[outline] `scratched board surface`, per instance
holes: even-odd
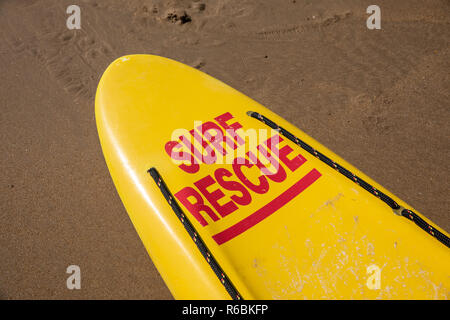
[[[170,290],[176,298],[229,298],[228,293],[165,198],[160,189],[148,172],[151,167],[156,169],[176,202],[229,280],[244,299],[304,299],[447,298],[449,291],[450,254],[448,248],[407,219],[395,214],[389,206],[261,121],[250,116],[248,112],[257,112],[286,129],[300,139],[362,178],[406,208],[412,208],[303,132],[261,105],[219,81],[195,69],[165,58],[147,55],[134,55],[117,59],[105,72],[98,87],[96,99],[96,121],[105,158],[119,194],[140,237]]]

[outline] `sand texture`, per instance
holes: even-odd
[[[116,0],[91,1],[41,0],[0,0],[0,299],[115,299],[124,298],[147,299],[171,299],[171,295],[148,256],[115,190],[101,151],[94,116],[94,95],[99,78],[109,63],[119,56],[136,53],[156,54],[175,59],[195,67],[221,80],[276,112],[343,157],[449,232],[450,148],[450,90],[450,2],[446,0],[417,0],[375,1],[382,9],[381,30],[368,30],[366,8],[372,2],[352,0],[202,0],[198,1]],[[66,267],[72,264],[80,265],[82,273],[82,290],[66,289]],[[68,30],[66,9],[72,3],[81,7],[81,30]]]

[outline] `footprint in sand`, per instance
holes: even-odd
[[[49,8],[47,16],[43,19],[34,19],[31,4],[22,8],[19,13],[29,22],[19,30],[14,30],[7,21],[2,22],[5,27],[0,31],[8,46],[15,54],[29,54],[45,66],[49,73],[64,90],[73,96],[74,101],[82,99],[93,99],[98,79],[105,66],[115,55],[111,46],[98,35],[96,31],[91,29],[85,24],[81,30],[67,30],[64,23],[60,22],[65,9],[64,5],[57,5]],[[91,14],[95,15],[95,8]]]
[[[313,19],[306,18],[308,22],[290,25],[272,26],[256,32],[256,38],[264,40],[288,40],[293,39],[297,37],[302,33],[306,31],[312,31],[317,29],[322,28],[328,27],[341,21],[349,18],[353,15],[350,11],[342,14],[336,14],[331,17],[327,18],[322,18],[320,19],[316,17]]]

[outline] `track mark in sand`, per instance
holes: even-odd
[[[167,11],[164,16],[164,19],[169,22],[181,25],[192,21],[192,18],[185,10],[172,8]]]
[[[9,21],[3,21],[0,35],[5,39],[8,46],[15,54],[27,54],[38,60],[61,87],[65,91],[73,96],[73,100],[87,99],[93,100],[99,77],[108,64],[115,56],[113,49],[88,23],[84,23],[81,30],[67,30],[64,23],[65,7],[56,5],[48,8],[46,17],[42,19],[37,19],[33,15],[33,11],[27,7],[21,8],[16,12],[27,21],[27,29],[22,25],[12,24],[14,17],[9,17]],[[87,14],[94,15],[90,21],[96,21],[95,12],[91,11]]]
[[[47,34],[40,38],[40,42],[46,49],[45,55],[41,59],[48,71],[62,87],[65,91],[73,95],[76,101],[81,97],[92,98],[92,90],[90,87],[94,83],[86,76],[95,71],[82,56],[82,52],[78,48],[76,42],[81,32],[77,31],[64,31],[59,33]],[[87,65],[88,70],[85,70]]]
[[[79,30],[70,32],[64,31],[51,40],[54,44],[50,45],[54,50],[53,56],[48,56],[45,62],[50,73],[54,75],[57,80],[67,92],[74,94],[76,99],[83,98],[93,99],[98,78],[101,73],[113,56],[113,50],[109,44],[103,41],[99,41],[94,32],[87,33],[83,30]]]
[[[337,14],[332,17],[324,19],[319,19],[312,21],[308,18],[308,22],[299,24],[290,25],[274,26],[266,28],[260,31],[257,31],[255,35],[257,39],[266,40],[289,40],[293,38],[297,35],[304,32],[324,27],[327,27],[339,22],[352,16],[352,12],[348,12],[343,14],[337,15]]]
[[[187,1],[185,2],[163,2],[155,3],[151,1],[149,2],[135,4],[133,9],[133,25],[138,29],[147,28],[150,26],[161,26],[173,24],[178,25],[182,25],[187,24],[193,21],[193,16],[201,14],[206,10],[206,4],[202,2],[195,2],[191,3]]]
[[[269,40],[269,38],[279,38],[287,35],[288,36],[291,34],[299,33],[305,30],[307,28],[303,25],[294,25],[290,26],[287,26],[271,27],[264,30],[256,33],[257,37]]]
[[[206,5],[202,2],[182,1],[148,1],[144,2],[140,1],[131,1],[130,8],[132,23],[125,27],[124,32],[135,37],[139,42],[143,43],[151,40],[152,42],[157,41],[161,44],[167,41],[177,41],[177,39],[185,39],[182,41],[188,41],[189,37],[185,35],[178,37],[176,36],[194,24],[198,28],[200,24],[205,20],[201,17],[206,9]],[[157,34],[157,36],[152,35]]]
[[[133,26],[136,26],[138,29],[147,28],[155,23],[155,20],[161,10],[159,5],[155,4],[151,4],[144,3],[146,4],[139,5],[134,8],[133,17]]]

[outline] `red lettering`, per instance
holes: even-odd
[[[185,161],[190,160],[191,165],[187,165],[183,163],[179,165],[180,168],[186,172],[191,174],[195,173],[199,171],[199,164],[197,163],[192,155],[186,152],[182,151],[177,152],[173,150],[178,147],[182,147],[180,143],[175,141],[170,141],[165,144],[165,149],[168,155],[174,160],[183,160]]]
[[[216,124],[212,122],[206,122],[197,128],[209,142],[213,145],[215,149],[223,155],[227,154],[227,153],[223,146],[223,142],[229,142],[226,140],[230,140],[228,137],[224,136],[222,129]],[[211,135],[211,131],[216,133]],[[232,140],[231,143],[233,144]]]
[[[288,145],[286,145],[280,149],[275,146],[284,140],[279,135],[275,135],[265,142],[265,143],[269,149],[277,154],[279,158],[292,172],[299,168],[302,164],[306,162],[306,159],[300,154],[296,155],[294,158],[290,159],[287,156],[294,150]]]
[[[211,146],[209,145],[207,141],[203,139],[199,133],[193,129],[191,131],[190,129],[190,134],[199,142],[202,144],[202,148],[206,151],[206,155],[202,153],[202,157],[201,161],[206,164],[211,164],[215,163],[217,158],[215,152]]]
[[[202,155],[195,147],[193,143],[192,145],[190,138],[187,137],[183,135],[184,136],[180,136],[179,138],[184,145],[189,148],[192,154],[197,158],[200,163],[202,162]],[[197,161],[196,162],[197,164]]]
[[[262,194],[266,193],[269,189],[269,185],[267,180],[265,176],[263,175],[260,176],[259,179],[260,184],[258,185],[253,184],[242,172],[241,166],[247,166],[245,167],[250,168],[255,164],[251,164],[248,159],[244,159],[239,157],[236,158],[235,158],[232,166],[235,174],[247,188],[257,193]]]
[[[186,207],[202,226],[209,225],[205,219],[200,212],[206,212],[214,222],[220,219],[218,217],[211,208],[205,205],[202,197],[196,190],[191,187],[186,187],[181,190],[175,194],[175,197]],[[196,202],[192,203],[189,199],[189,197],[193,197]]]
[[[256,164],[256,165],[261,171],[265,175],[270,179],[275,182],[280,182],[284,181],[287,177],[286,172],[279,162],[266,150],[262,146],[258,146],[257,148],[260,154],[264,155],[268,159],[270,163],[277,171],[273,173],[250,151],[247,154],[250,160],[251,161]]]
[[[207,188],[215,184],[217,182],[209,175],[194,183],[194,184],[211,204],[217,211],[222,217],[224,217],[229,214],[238,209],[238,208],[234,202],[230,201],[222,205],[217,202],[225,196],[225,195],[219,188],[211,192],[208,191]]]
[[[243,206],[251,203],[251,196],[248,190],[241,184],[236,181],[230,180],[231,181],[224,180],[224,177],[231,177],[232,173],[226,169],[220,168],[215,171],[215,178],[220,186],[227,190],[232,191],[237,191],[241,193],[241,196],[233,195],[231,197],[232,200],[238,204]]]
[[[225,129],[227,133],[231,135],[236,142],[240,145],[244,144],[245,141],[235,132],[242,127],[241,123],[235,122],[232,124],[227,124],[227,120],[228,121],[234,118],[229,112],[227,112],[215,118],[216,121]],[[229,145],[234,148],[235,150],[237,146],[235,143],[234,146]]]

